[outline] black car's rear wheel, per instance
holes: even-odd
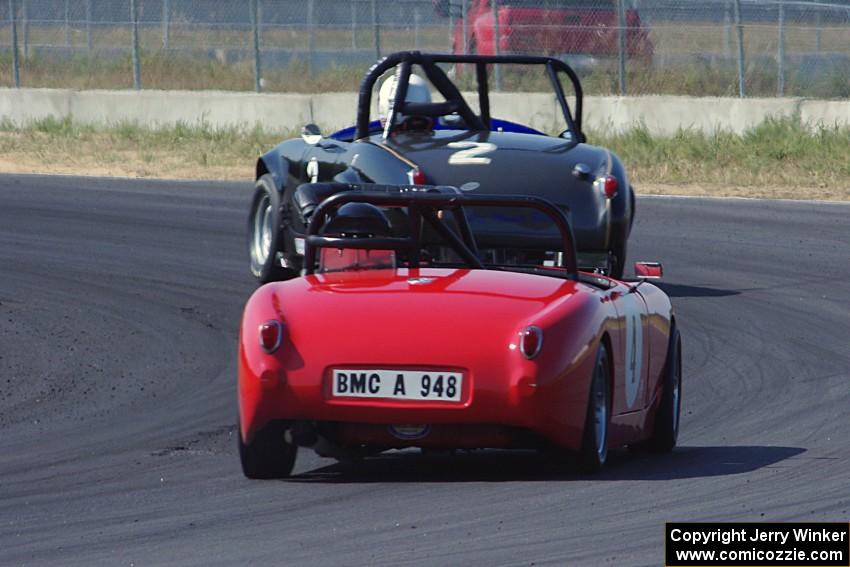
[[[256,433],[253,439],[247,443],[243,442],[241,432],[237,431],[239,454],[243,472],[247,478],[256,479],[265,479],[284,478],[290,475],[294,466],[297,450],[297,446],[285,438],[288,427],[287,422],[272,422]]]
[[[280,265],[278,253],[283,247],[286,231],[282,228],[280,194],[275,187],[272,177],[267,174],[257,180],[253,199],[248,220],[248,238],[251,272],[260,283],[289,279],[298,275],[297,271]]]
[[[646,443],[646,447],[651,450],[661,452],[669,452],[675,447],[679,430],[681,407],[682,370],[681,341],[679,333],[674,325],[671,331],[667,358],[665,364],[663,389],[660,403],[656,413],[653,434]]]
[[[604,344],[600,343],[597,353],[595,368],[591,381],[588,404],[587,415],[585,422],[582,445],[578,454],[578,466],[581,471],[591,473],[599,471],[604,465],[607,459],[608,449],[608,427],[610,419],[610,366],[607,350]]]

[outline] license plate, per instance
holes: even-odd
[[[459,402],[461,397],[463,374],[455,372],[424,371],[374,369],[333,369],[333,395],[337,397],[348,397],[432,401],[444,401]]]

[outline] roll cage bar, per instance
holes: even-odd
[[[563,248],[562,265],[569,279],[578,279],[577,256],[573,232],[566,213],[547,200],[531,196],[502,196],[490,195],[468,196],[451,187],[403,186],[363,184],[322,183],[321,190],[339,191],[322,201],[311,214],[305,237],[304,276],[315,272],[318,248],[345,248],[369,250],[377,249],[403,251],[407,253],[410,268],[420,268],[423,223],[433,227],[470,268],[486,269],[478,255],[478,247],[463,207],[509,207],[534,209],[548,216],[559,229]],[[335,210],[347,203],[366,203],[385,208],[406,208],[410,226],[410,237],[387,237],[355,238],[320,235],[320,231]],[[451,212],[460,234],[438,214],[439,210]]]
[[[376,82],[389,69],[399,67],[395,96],[390,114],[387,118],[384,133],[388,134],[395,122],[397,114],[420,115],[436,117],[456,113],[463,119],[469,130],[489,131],[491,122],[487,65],[499,64],[542,65],[546,67],[546,71],[569,129],[574,134],[577,141],[582,142],[586,139],[582,132],[582,117],[583,91],[578,77],[573,69],[563,61],[552,57],[512,55],[474,55],[432,54],[415,51],[403,51],[386,56],[371,67],[361,83],[358,103],[355,140],[369,136],[370,113],[372,93]],[[476,115],[466,102],[457,87],[440,67],[439,63],[471,64],[475,67],[479,104],[481,115]],[[446,100],[441,103],[406,103],[406,98],[412,65],[420,65],[428,79]],[[576,95],[575,118],[571,113],[561,84],[558,78],[558,72],[566,73],[572,83]]]

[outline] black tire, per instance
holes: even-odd
[[[656,414],[652,435],[645,444],[648,449],[657,452],[669,452],[675,447],[679,430],[681,409],[682,366],[681,355],[681,339],[678,330],[673,326],[670,336],[670,344],[665,365],[661,399]]]
[[[243,442],[241,432],[237,431],[239,453],[243,474],[249,479],[272,479],[288,477],[292,472],[297,452],[297,446],[293,443],[287,441],[285,435],[289,425],[284,422],[272,422],[256,433],[253,439],[248,443]]]
[[[610,392],[610,365],[607,350],[604,344],[600,343],[597,354],[595,367],[589,391],[587,415],[584,427],[582,446],[579,450],[577,464],[580,471],[587,473],[595,473],[602,469],[607,459],[608,449],[608,433],[610,418],[611,397]]]
[[[281,197],[270,174],[265,174],[257,180],[248,219],[248,243],[251,274],[262,284],[289,279],[298,276],[298,270],[281,267],[278,258],[278,252],[286,249],[284,241],[288,233],[283,225],[281,217]]]

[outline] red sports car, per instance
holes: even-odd
[[[579,270],[567,212],[538,197],[470,196],[449,188],[329,184],[301,185],[295,200],[308,227],[303,276],[286,281],[269,283],[257,289],[245,306],[240,335],[238,392],[240,424],[239,449],[244,474],[251,478],[279,478],[291,474],[298,446],[310,447],[323,456],[347,459],[394,448],[453,449],[496,448],[560,448],[573,455],[582,470],[592,472],[603,467],[610,447],[643,445],[664,452],[675,446],[679,425],[681,382],[681,346],[669,298],[645,279],[660,276],[659,264],[636,263],[639,280],[626,282]],[[551,218],[554,230],[526,243],[529,261],[512,241],[501,255],[505,222],[531,222]],[[500,229],[472,233],[467,215],[491,217]]]
[[[651,60],[654,50],[648,28],[641,20],[639,12],[635,8],[624,9],[620,14],[616,3],[608,0],[499,0],[495,7],[490,0],[467,0],[465,4],[443,0],[435,0],[434,5],[440,15],[454,17],[453,42],[454,53],[465,54],[473,53],[489,55],[542,53],[557,56],[580,54],[596,56],[616,56],[619,48],[619,28],[624,27],[623,47],[627,56]],[[499,48],[496,50],[496,35],[499,39]],[[467,13],[463,13],[462,6],[467,6]]]

